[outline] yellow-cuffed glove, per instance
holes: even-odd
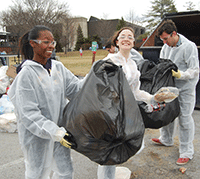
[[[72,147],[72,149],[76,148],[76,145],[75,140],[74,140],[72,135],[67,133],[65,133],[65,135],[60,141],[61,145],[62,145],[66,147],[71,149]]]
[[[172,76],[177,77],[175,78],[180,78],[181,76],[180,70],[177,71],[177,72],[172,69]]]

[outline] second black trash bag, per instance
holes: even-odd
[[[150,61],[145,61],[143,64],[142,68],[140,69],[141,75],[140,79],[141,83],[140,89],[149,92],[150,94],[154,94],[162,87],[169,87],[167,86],[175,87],[175,84],[174,77],[172,77],[172,69],[176,71],[177,71],[177,66],[170,60],[164,59],[160,59],[157,64],[154,63]],[[173,121],[179,115],[180,111],[179,103],[177,97],[175,100],[169,103],[166,103],[164,107],[160,110],[149,113],[145,112],[146,103],[140,102],[139,101],[139,105],[144,122],[145,126],[145,128],[148,128],[157,129],[167,125]]]
[[[139,108],[137,104],[121,67],[117,66],[109,60],[105,61],[99,59],[92,68],[82,88],[78,93],[75,98],[70,101],[65,108],[64,111],[63,121],[61,125],[74,136],[77,146],[76,151],[86,156],[91,160],[102,165],[112,165],[124,163],[131,157],[136,154],[141,147],[145,129]]]

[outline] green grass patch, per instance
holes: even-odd
[[[73,73],[76,75],[81,76],[85,76],[90,70],[92,66],[93,53],[91,51],[87,50],[85,51],[83,51],[83,55],[84,56],[80,57],[79,51],[67,52],[67,54],[61,53],[57,53],[57,56],[60,56],[60,60],[64,65],[67,68]],[[95,61],[102,59],[106,57],[108,53],[106,50],[97,50],[97,52],[95,56]]]

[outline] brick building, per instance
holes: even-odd
[[[94,35],[98,35],[101,39],[101,43],[104,45],[113,35],[116,30],[117,26],[119,23],[120,19],[113,19],[107,20],[103,19],[99,19],[95,17],[91,16],[88,22],[88,36],[91,37]],[[133,28],[135,32],[135,36],[136,38],[140,36],[140,35],[145,33],[145,28],[141,26],[127,22],[126,21],[126,26],[132,27]]]

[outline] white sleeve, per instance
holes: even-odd
[[[58,141],[66,131],[63,127],[60,127],[54,122],[50,119],[43,115],[42,114],[38,104],[37,97],[36,93],[35,95],[35,90],[32,84],[33,84],[29,75],[21,75],[21,76],[17,76],[17,79],[15,79],[8,92],[8,95],[10,99],[15,107],[16,115],[19,123],[21,124],[28,130],[33,134],[41,138],[46,139],[51,139],[54,141]],[[22,78],[18,80],[18,77]],[[63,132],[58,132],[61,131]]]
[[[140,77],[140,71],[138,70],[137,69],[136,63],[133,61],[130,62],[132,63],[128,65],[128,68],[126,64],[126,68],[124,67],[123,69],[126,75],[126,77],[133,93],[135,97],[136,100],[138,101],[142,101],[148,104],[149,104],[153,96],[154,95],[152,95],[147,92],[143,90],[140,90],[140,84],[141,86]],[[128,70],[129,69],[131,70]]]
[[[154,95],[152,95],[147,92],[143,90],[138,89],[140,88],[140,81],[138,80],[133,86],[133,84],[130,86],[134,95],[136,100],[138,101],[142,101],[146,103],[146,104],[150,104],[151,100],[153,96]]]
[[[196,69],[189,69],[184,72],[182,71],[180,71],[181,75],[181,77],[179,79],[185,80],[192,79],[199,75],[199,68],[194,68]]]
[[[185,61],[187,65],[187,67],[188,67],[186,71],[184,71],[184,72],[180,70],[181,74],[181,75],[180,79],[185,80],[192,79],[199,75],[199,66],[198,51],[196,45],[193,43],[189,43],[186,47],[184,53]]]

